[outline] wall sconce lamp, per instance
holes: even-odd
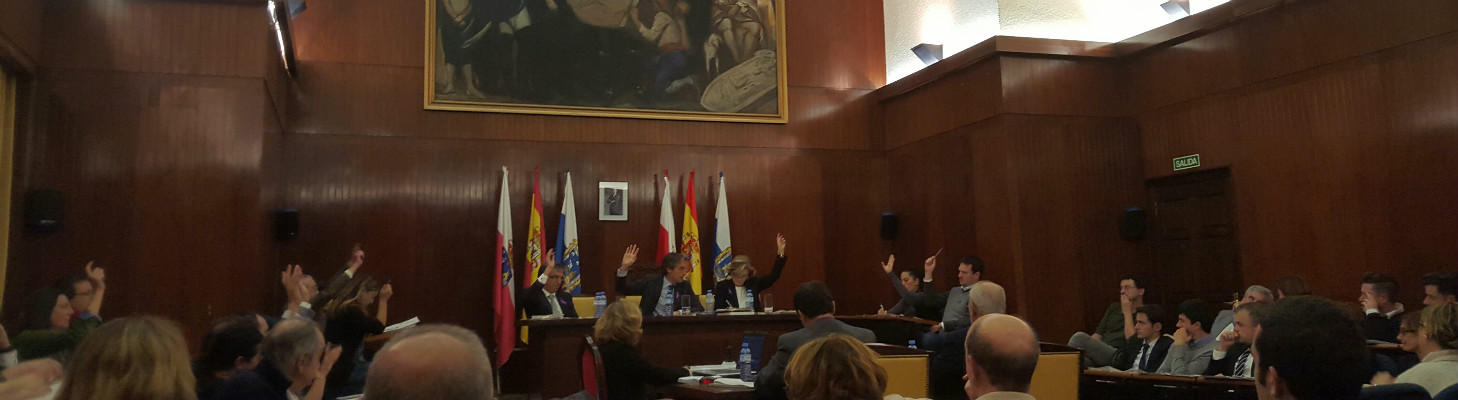
[[[1190,7],[1189,0],[1170,0],[1160,5],[1169,15],[1177,17],[1181,17],[1190,15],[1191,8]]]
[[[943,59],[943,55],[942,52],[943,46],[939,44],[935,44],[921,43],[911,49],[925,64],[930,65]]]

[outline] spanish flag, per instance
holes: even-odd
[[[533,176],[533,186],[526,253],[526,267],[529,274],[523,283],[523,287],[530,287],[543,272],[543,258],[545,254],[545,236],[543,228],[543,213],[538,171],[534,167]]]
[[[700,259],[700,245],[697,220],[697,208],[695,203],[694,186],[694,172],[691,170],[687,192],[683,228],[681,253],[687,255],[690,259],[692,270],[687,278],[691,283],[694,294],[704,293],[702,287],[702,267]]]

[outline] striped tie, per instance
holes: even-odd
[[[1239,377],[1248,377],[1245,365],[1251,352],[1248,349],[1237,358],[1236,363],[1234,367],[1234,376]]]

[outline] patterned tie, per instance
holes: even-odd
[[[1234,368],[1234,376],[1241,377],[1247,377],[1245,365],[1248,358],[1250,354],[1250,350],[1246,350],[1237,358],[1235,367]]]
[[[671,287],[661,292],[661,296],[659,302],[655,308],[655,316],[671,316],[674,309],[674,301],[675,297],[673,288]]]
[[[1140,355],[1140,361],[1138,366],[1141,371],[1147,371],[1148,353],[1150,348],[1150,344],[1146,343],[1142,348]]]

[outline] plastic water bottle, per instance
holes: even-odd
[[[752,368],[753,358],[748,343],[743,343],[741,348],[739,357],[737,363],[737,367],[739,371],[741,380],[748,381],[752,381],[754,372]]]
[[[741,305],[745,308],[751,311],[755,310],[755,299],[753,291],[749,289],[746,289],[746,304]]]
[[[705,303],[704,308],[706,309],[706,313],[710,314],[714,314],[714,309],[715,299],[712,290],[706,290],[705,295]]]
[[[597,292],[593,302],[595,310],[594,314],[594,318],[601,318],[602,315],[607,305],[607,301],[606,299],[605,292]]]
[[[915,340],[909,340],[908,347],[908,348],[913,349],[917,349],[917,345]]]

